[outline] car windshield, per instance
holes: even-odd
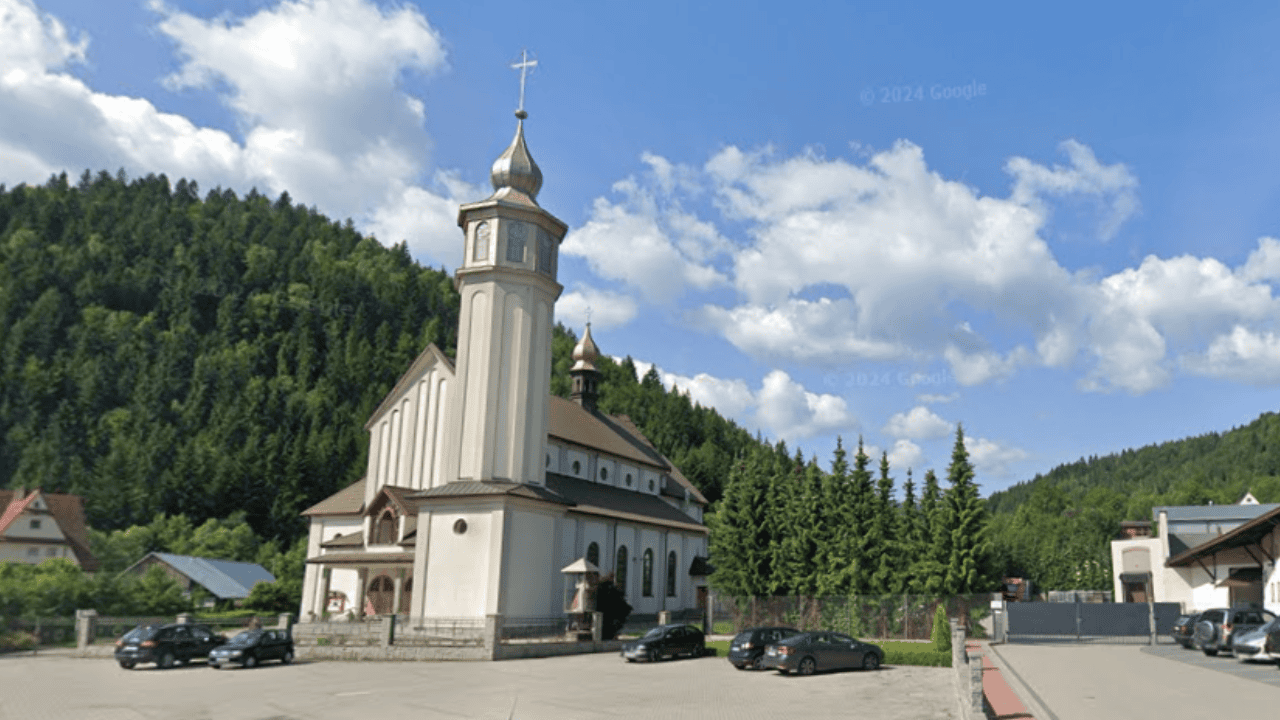
[[[228,643],[228,645],[244,646],[251,645],[262,635],[261,631],[254,630],[242,632],[233,637]]]
[[[657,627],[652,629],[645,634],[642,639],[654,639],[663,637],[665,633],[665,629],[661,627]]]
[[[125,641],[141,641],[151,639],[159,630],[161,626],[155,625],[150,625],[146,626],[139,626],[131,630],[121,638]]]

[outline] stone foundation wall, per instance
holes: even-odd
[[[966,636],[964,626],[956,619],[952,618],[950,622],[953,672],[956,701],[961,720],[986,720],[983,693],[983,670],[982,655],[976,652],[970,653],[966,648]]]

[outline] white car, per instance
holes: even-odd
[[[1257,660],[1269,661],[1277,659],[1274,654],[1265,652],[1265,645],[1268,634],[1280,627],[1280,618],[1275,618],[1257,629],[1242,634],[1232,638],[1232,651],[1235,658],[1241,663]]]

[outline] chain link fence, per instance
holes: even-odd
[[[960,619],[969,637],[989,637],[990,628],[990,593],[969,595],[945,596],[925,595],[900,595],[829,597],[803,596],[730,597],[713,595],[711,610],[716,633],[735,634],[751,627],[775,625],[793,627],[802,630],[831,630],[862,638],[909,640],[930,640],[936,608],[943,606],[947,617]]]

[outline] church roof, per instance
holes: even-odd
[[[96,572],[100,564],[91,552],[82,496],[77,495],[53,493],[34,490],[25,498],[16,498],[16,492],[11,490],[0,490],[0,507],[5,508],[3,515],[5,519],[0,521],[0,535],[4,532],[6,526],[21,513],[38,491],[48,507],[49,513],[56,521],[82,570],[86,572]],[[15,512],[14,505],[21,506]]]
[[[305,510],[301,514],[305,516],[357,514],[363,510],[366,478],[362,477],[354,483]]]
[[[364,543],[362,534],[359,530],[342,535],[338,535],[327,541],[321,543],[321,548],[363,547]]]
[[[611,416],[614,422],[656,455],[662,458],[668,469],[670,476],[680,485],[688,490],[692,499],[703,504],[708,504],[708,500],[681,472],[678,468],[663,457],[629,417],[624,415]]]
[[[441,364],[452,375],[454,371],[453,362],[433,343],[429,343],[398,380],[396,384],[370,416],[365,426],[365,430],[369,430],[383,413],[390,409],[395,403],[422,374],[434,364]]]
[[[558,494],[540,486],[515,482],[495,481],[456,481],[437,486],[433,488],[412,494],[410,498],[423,499],[453,497],[475,497],[509,495],[564,504],[570,504]]]
[[[666,470],[670,468],[670,464],[649,444],[625,416],[610,416],[590,411],[578,404],[557,396],[550,396],[548,435],[563,441],[606,452],[612,455],[642,464]]]
[[[586,514],[689,530],[706,532],[707,528],[680,510],[655,496],[591,482],[553,473],[547,473],[547,489],[554,492],[572,505],[570,512]]]

